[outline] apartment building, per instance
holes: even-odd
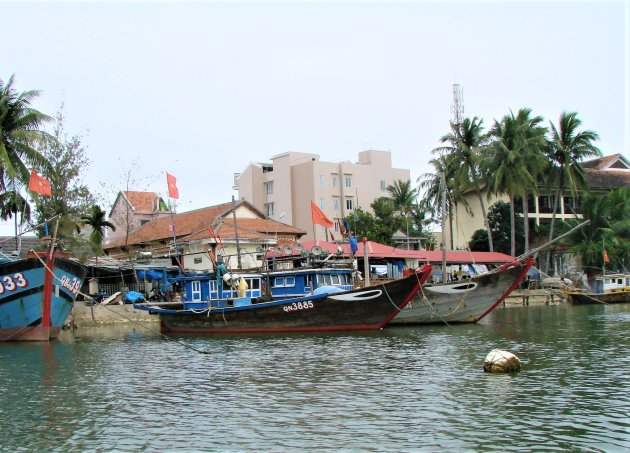
[[[594,192],[604,193],[617,188],[630,188],[630,160],[620,154],[614,154],[579,163],[584,169],[589,191]],[[450,225],[453,227],[453,245],[447,244],[447,248],[462,249],[466,248],[473,234],[476,230],[484,228],[483,219],[478,199],[475,193],[471,192],[465,194],[466,203],[458,203],[454,211],[452,220],[446,220],[446,237],[451,237]],[[528,195],[528,217],[532,225],[539,225],[551,222],[555,195],[549,188],[541,184],[538,188],[538,196]],[[565,189],[564,196],[559,200],[556,218],[562,220],[582,217],[579,213],[579,202]],[[482,196],[487,209],[499,200],[509,202],[509,198],[505,195],[495,196],[484,191]],[[516,200],[515,210],[518,217],[523,212],[521,200]]]
[[[410,170],[392,168],[391,153],[387,151],[369,150],[358,153],[357,163],[348,161],[330,162],[321,161],[318,154],[288,152],[271,157],[271,163],[251,163],[237,178],[239,197],[247,201],[271,218],[304,230],[308,233],[303,239],[310,240],[320,240],[331,239],[325,228],[312,224],[310,201],[315,202],[334,223],[333,234],[340,231],[339,225],[343,218],[351,214],[358,207],[365,211],[371,212],[370,204],[376,199],[388,195],[386,188],[398,180],[406,181],[410,179]]]

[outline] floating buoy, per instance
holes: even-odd
[[[486,356],[483,367],[485,372],[498,373],[507,373],[520,371],[521,367],[521,362],[519,358],[510,352],[498,349],[494,349]]]

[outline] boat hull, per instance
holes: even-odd
[[[53,275],[49,274],[41,260],[37,258],[28,258],[0,264],[0,331],[0,341],[47,341],[58,336],[72,309],[72,305],[83,283],[87,269],[79,263],[57,256],[53,262]],[[45,293],[50,294],[47,302]],[[50,283],[46,284],[47,274]]]
[[[389,323],[393,325],[406,324],[467,323],[477,322],[488,314],[506,298],[521,282],[534,262],[533,258],[520,263],[512,263],[501,268],[496,272],[483,274],[461,281],[428,285],[424,285],[418,295]]]
[[[166,310],[136,305],[137,308],[159,313],[162,332],[215,334],[220,333],[298,332],[370,330],[381,329],[411,300],[431,271],[426,267],[421,272],[405,278],[375,286],[330,294],[324,294],[295,299],[256,303],[242,306],[206,309],[201,311],[191,310]]]
[[[578,305],[603,304],[609,304],[630,303],[630,290],[606,293],[571,292],[563,293],[568,296],[571,303]]]

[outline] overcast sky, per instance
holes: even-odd
[[[243,171],[250,162],[268,162],[272,156],[289,151],[316,153],[325,161],[357,161],[357,153],[367,149],[390,150],[394,167],[410,169],[413,181],[427,171],[432,149],[439,146],[439,138],[449,131],[453,83],[463,87],[464,115],[482,117],[486,126],[510,111],[525,107],[555,123],[562,110],[578,112],[584,127],[598,132],[603,154],[629,154],[630,5],[628,1],[594,2],[559,1],[497,2],[456,1],[447,3],[423,1],[391,2],[126,2],[14,3],[0,0],[1,24],[0,79],[5,81],[14,73],[18,90],[42,90],[33,107],[53,116],[64,103],[67,133],[81,136],[92,163],[85,173],[85,183],[106,197],[106,210],[114,199],[113,189],[124,189],[124,173],[133,168],[138,186],[131,189],[156,191],[166,196],[165,170],[178,177],[178,212],[230,201],[234,174]],[[0,234],[12,234],[12,228],[3,225]]]

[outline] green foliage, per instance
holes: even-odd
[[[101,209],[99,205],[93,205],[90,210],[89,214],[81,216],[81,225],[88,226],[91,228],[90,239],[90,244],[94,252],[98,254],[102,254],[102,244],[106,227],[114,231],[116,230],[115,226],[104,218],[106,218],[106,212]]]
[[[0,78],[0,210],[3,219],[11,218],[15,215],[20,214],[20,224],[30,220],[30,211],[27,207],[25,197],[16,195],[23,189],[27,187],[32,167],[46,169],[48,174],[55,174],[48,160],[32,146],[33,142],[48,136],[45,132],[39,129],[52,118],[31,107],[31,102],[39,95],[39,91],[34,90],[18,93],[14,86],[14,78],[12,75],[6,83]],[[13,191],[13,195],[7,194]]]
[[[495,251],[507,254],[511,254],[511,232],[510,209],[510,204],[499,200],[491,206],[488,212],[488,218],[492,232]],[[487,239],[487,230],[475,230],[469,244],[470,251],[489,251]],[[523,227],[520,222],[516,224],[516,230],[517,244],[516,255],[523,253],[522,239],[523,235]]]
[[[87,251],[88,240],[76,232],[81,224],[81,217],[87,214],[96,201],[87,186],[82,183],[82,172],[89,167],[90,162],[80,136],[69,137],[64,130],[63,104],[56,117],[56,121],[53,134],[37,141],[36,146],[52,165],[52,171],[41,170],[44,175],[50,178],[52,191],[52,197],[38,197],[36,204],[36,224],[41,224],[47,219],[59,215],[59,224],[56,236],[65,243],[67,250],[76,256],[84,257]],[[44,230],[40,227],[38,234],[42,235]]]
[[[584,219],[567,220],[567,227],[572,227],[588,219],[590,223],[564,239],[562,243],[570,247],[572,252],[581,255],[586,272],[591,274],[604,266],[604,248],[610,260],[606,267],[610,269],[627,269],[630,265],[629,261],[630,243],[630,188],[621,188],[612,191],[605,195],[588,193],[582,196],[580,210]]]

